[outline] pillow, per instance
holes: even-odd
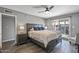
[[[44,27],[34,27],[34,30],[44,30]]]
[[[30,31],[34,31],[34,28],[31,28]]]
[[[41,27],[41,30],[44,30],[44,27]]]
[[[34,30],[38,30],[38,28],[36,27],[34,27]]]
[[[38,26],[38,30],[41,30],[40,26],[39,28]]]

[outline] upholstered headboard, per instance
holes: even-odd
[[[44,25],[42,24],[35,24],[27,23],[26,26],[27,31],[27,35],[28,35],[28,31],[30,31],[30,29],[34,28],[34,30],[44,30]]]
[[[44,30],[44,25],[42,24],[33,24],[27,23],[26,26],[28,31],[33,28],[35,29],[33,30]]]

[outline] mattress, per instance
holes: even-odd
[[[55,39],[59,37],[60,36],[60,32],[50,31],[46,30],[43,30],[39,31],[29,31],[28,35],[29,33],[29,37],[33,38],[35,40],[40,42],[44,44],[44,45],[46,48],[49,41],[50,43],[50,41]]]

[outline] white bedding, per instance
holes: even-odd
[[[50,43],[50,41],[55,39],[59,37],[60,36],[60,32],[50,31],[46,30],[42,30],[40,31],[29,31],[29,37],[33,38],[33,39],[38,41],[44,44],[45,46],[46,48],[49,41]]]

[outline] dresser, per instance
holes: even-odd
[[[17,34],[17,45],[21,45],[22,44],[27,43],[31,40],[28,39],[26,34]]]

